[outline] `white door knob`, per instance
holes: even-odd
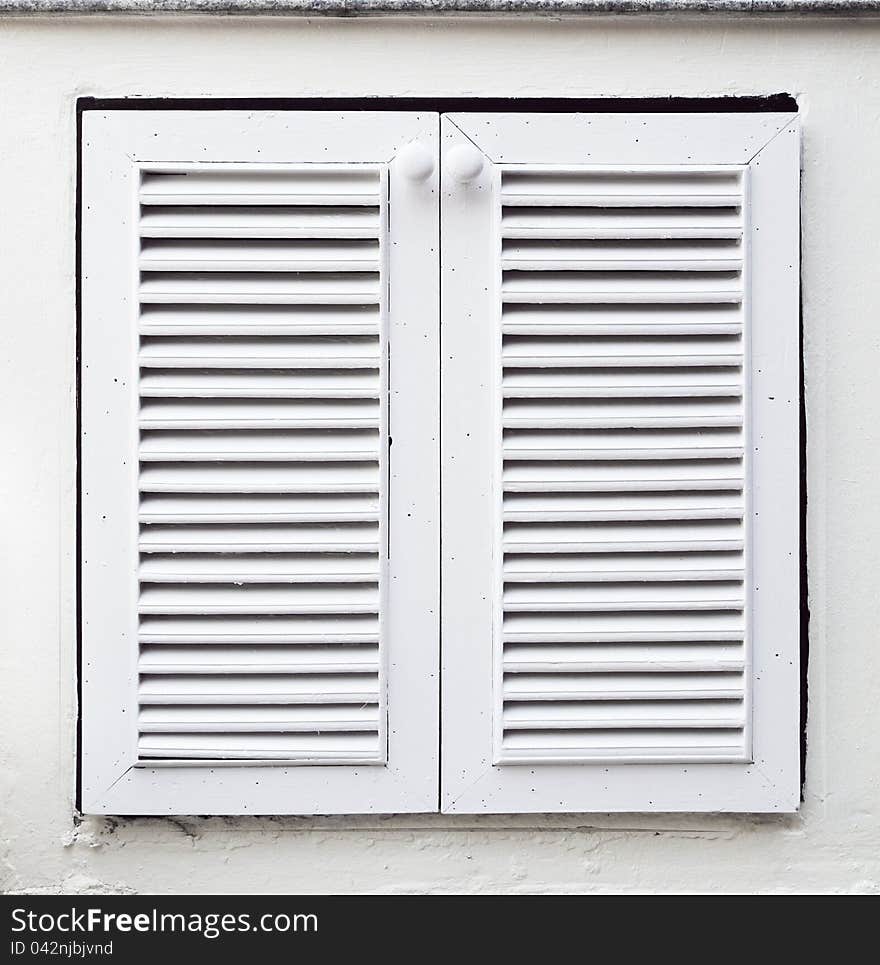
[[[456,181],[463,183],[473,180],[481,173],[484,165],[484,155],[474,147],[469,145],[458,145],[450,151],[446,160],[451,174]]]
[[[398,156],[398,163],[405,177],[416,182],[425,180],[433,173],[435,166],[434,156],[423,143],[413,142],[403,147]]]

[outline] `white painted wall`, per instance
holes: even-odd
[[[880,138],[880,21],[725,19],[456,20],[269,20],[112,17],[0,20],[0,419],[4,441],[0,467],[0,628],[0,889],[34,891],[361,892],[784,891],[880,891],[880,637],[875,609],[880,590],[880,401],[880,271],[878,265]],[[797,95],[803,114],[805,143],[803,292],[808,426],[811,631],[809,746],[805,805],[792,818],[636,817],[126,820],[75,819],[73,805],[75,738],[75,601],[74,220],[75,100],[78,95],[214,96],[395,95],[603,96],[757,94],[782,91]]]

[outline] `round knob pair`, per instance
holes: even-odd
[[[454,180],[463,183],[474,180],[482,171],[484,164],[484,156],[474,147],[467,145],[458,145],[449,152],[445,162]],[[405,146],[398,156],[398,162],[405,176],[412,181],[421,181],[426,179],[433,173],[435,164],[433,155],[422,143],[414,142]]]

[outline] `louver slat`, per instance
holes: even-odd
[[[141,175],[139,365],[139,757],[143,762],[380,763],[385,757],[380,625],[384,582],[386,413],[383,278],[385,176],[376,166],[342,165],[311,170],[148,170]]]
[[[616,761],[734,761],[747,759],[746,531],[744,526],[747,432],[744,416],[744,172],[733,167],[707,170],[592,172],[504,169],[501,176],[500,264],[502,305],[498,433],[501,440],[498,597],[497,759],[502,763]]]

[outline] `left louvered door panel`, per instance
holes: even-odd
[[[180,170],[159,167],[142,171],[140,190],[140,430],[139,755],[144,758],[378,763],[385,757],[380,603],[386,578],[387,408],[385,270],[386,177],[381,169],[364,165],[300,170],[211,166]]]
[[[151,117],[166,144],[150,143],[150,120],[112,115],[95,124],[95,139],[112,138],[114,128],[137,142],[121,165],[118,208],[97,190],[97,174],[114,179],[95,159],[87,225],[99,219],[116,240],[119,264],[89,241],[85,398],[95,402],[84,418],[87,532],[85,629],[90,649],[106,646],[89,672],[107,677],[114,658],[129,769],[109,790],[136,812],[149,811],[150,795],[157,810],[298,812],[431,809],[436,791],[436,468],[435,385],[418,375],[418,360],[434,352],[436,212],[431,174],[416,180],[402,173],[395,154],[413,140],[428,159],[434,152],[436,116],[193,115],[191,135],[177,115]],[[121,611],[98,630],[99,598],[113,583]],[[112,709],[95,703],[88,709],[87,746],[94,748],[100,715]],[[390,381],[389,358],[394,350],[417,363]],[[102,438],[101,405],[118,430]],[[194,139],[200,143],[190,162],[180,146]],[[118,542],[100,530],[105,520],[114,520]],[[120,201],[134,195],[134,220]],[[391,188],[397,205],[391,229]]]

